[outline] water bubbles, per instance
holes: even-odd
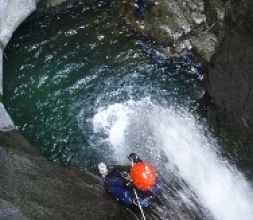
[[[92,50],[96,48],[97,44],[96,46],[96,43],[91,43],[93,44],[89,44],[90,49],[92,49]]]
[[[48,76],[46,75],[42,75],[39,79],[39,81],[37,87],[38,88],[40,88],[44,83],[45,85],[46,80],[47,82]]]
[[[52,54],[48,54],[47,56],[46,54],[44,61],[45,63],[51,60],[52,58],[53,60],[53,55]]]
[[[106,137],[104,141],[102,137],[102,139],[103,143],[107,142],[108,145],[112,146],[112,149],[115,157],[119,161],[126,161],[126,157],[127,153],[126,150],[125,137],[125,133],[128,126],[128,118],[132,111],[126,106],[119,104],[115,104],[113,105],[112,105],[107,108],[102,108],[98,110],[98,111],[93,118],[93,129],[95,134],[102,133],[104,133],[105,137]]]
[[[150,99],[136,101],[131,100],[127,102],[114,104],[99,110],[93,119],[93,126],[95,133],[101,132],[105,135],[100,137],[105,139],[117,163],[121,163],[129,152],[135,152],[140,155],[145,160],[152,161],[158,168],[161,172],[165,173],[169,171],[168,176],[163,176],[163,182],[170,184],[170,176],[175,174],[177,183],[175,186],[180,186],[181,190],[176,189],[172,184],[170,188],[174,188],[180,199],[177,203],[178,208],[180,200],[184,203],[191,209],[196,210],[202,207],[207,208],[209,212],[203,211],[206,219],[210,219],[210,213],[215,219],[222,220],[238,220],[242,215],[244,220],[250,220],[253,215],[253,210],[251,207],[253,200],[253,194],[249,185],[245,179],[236,169],[231,167],[228,162],[221,158],[217,152],[216,141],[206,136],[202,128],[191,114],[183,109],[177,108],[170,106],[163,107],[153,103]],[[200,206],[195,206],[194,199]],[[165,190],[164,195],[168,194]]]
[[[64,33],[65,36],[72,36],[77,34],[78,33],[77,30],[73,29],[71,29],[65,32]]]

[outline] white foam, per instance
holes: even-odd
[[[107,135],[106,136],[106,142],[110,144],[113,150],[114,155],[116,159],[116,161],[121,161],[121,162],[126,160],[126,156],[125,158],[126,153],[125,148],[126,150],[125,132],[128,125],[129,118],[128,117],[132,110],[127,106],[119,104],[115,104],[113,105],[112,105],[107,108],[103,108],[99,109],[97,114],[94,116],[93,121],[93,128],[95,133],[99,133],[102,132]]]
[[[237,219],[249,220],[253,219],[253,195],[252,190],[248,183],[242,174],[241,174],[224,159],[219,156],[218,151],[218,147],[215,140],[205,135],[204,130],[196,121],[194,117],[189,113],[183,110],[176,110],[173,108],[166,108],[142,101],[136,102],[131,101],[123,104],[114,104],[106,108],[100,109],[93,119],[94,129],[96,132],[100,131],[104,132],[105,137],[109,143],[114,153],[115,160],[121,163],[123,158],[125,158],[128,152],[142,150],[142,156],[146,153],[145,148],[153,148],[151,156],[155,157],[154,152],[163,154],[168,158],[168,162],[163,166],[167,169],[173,172],[185,181],[191,190],[185,189],[185,194],[188,194],[192,190],[200,205],[209,210],[214,219],[221,220],[239,220]],[[149,144],[148,139],[152,139],[152,144]],[[141,145],[145,144],[144,149],[137,145]],[[136,148],[133,148],[133,143],[136,143]],[[205,219],[210,219],[207,215]]]
[[[159,107],[155,107],[154,111],[150,117],[154,130],[155,137],[159,143],[159,147],[165,152],[167,157],[175,166],[178,170],[181,177],[183,178],[196,194],[200,203],[209,210],[216,220],[236,220],[240,219],[249,220],[253,219],[253,195],[252,190],[244,177],[226,161],[220,157],[217,152],[217,148],[215,141],[205,136],[202,127],[197,124],[193,116],[187,112],[183,111],[179,113],[172,109],[166,109]]]

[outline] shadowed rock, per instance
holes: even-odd
[[[120,206],[105,193],[98,180],[89,173],[61,167],[52,163],[41,157],[33,147],[16,131],[6,132],[0,132],[0,220],[10,219],[14,220],[33,219],[86,219],[92,220],[115,219],[135,219],[127,210]]]
[[[253,21],[253,2],[250,0],[238,1],[240,2],[232,1],[227,1],[226,31],[224,37],[220,46],[210,65],[208,73],[208,90],[217,108],[221,111],[227,111],[234,115],[234,119],[242,126],[248,128],[253,132],[253,73],[252,75],[253,67],[253,33],[252,29]]]
[[[224,21],[224,16],[225,14],[223,2],[219,0],[181,0],[177,1],[173,0],[158,0],[159,4],[156,6],[147,6],[145,12],[144,29],[140,27],[136,21],[138,17],[135,12],[135,9],[126,6],[124,10],[119,12],[123,14],[128,24],[136,30],[159,43],[160,43],[166,46],[170,46],[175,53],[179,53],[185,49],[189,50],[193,49],[196,53],[209,62],[211,57],[214,53],[219,41],[219,36],[221,35]]]

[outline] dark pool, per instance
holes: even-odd
[[[90,121],[96,113],[98,108],[120,102],[131,100],[139,100],[147,97],[160,104],[164,102],[189,108],[193,106],[201,88],[199,84],[200,65],[187,56],[165,61],[147,44],[137,37],[130,34],[126,29],[112,13],[110,9],[104,7],[93,9],[89,9],[82,5],[76,5],[59,14],[38,17],[34,16],[23,24],[15,33],[6,50],[6,57],[4,63],[4,102],[7,109],[18,128],[47,158],[53,161],[72,166],[91,168],[109,152],[101,152],[94,141],[94,132]]]

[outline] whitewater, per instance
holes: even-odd
[[[153,102],[149,99],[143,99],[138,101],[130,100],[124,103],[118,103],[99,108],[92,121],[95,134],[103,133],[100,140],[103,144],[99,146],[108,146],[115,163],[127,163],[126,155],[132,152],[136,152],[145,159],[150,160],[156,164],[158,170],[162,173],[167,171],[183,181],[178,181],[181,186],[182,190],[178,191],[178,195],[188,207],[194,208],[193,201],[189,198],[195,198],[197,202],[202,208],[207,210],[204,219],[231,220],[239,220],[237,219],[249,220],[253,218],[253,196],[252,189],[243,175],[224,158],[220,155],[220,151],[217,142],[198,121],[193,115],[184,109],[171,106],[162,106]],[[165,181],[169,181],[169,176],[164,178]]]

